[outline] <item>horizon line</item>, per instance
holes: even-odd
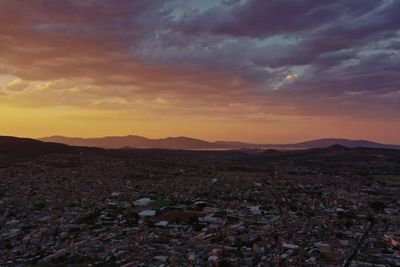
[[[0,135],[3,136],[7,136],[21,138],[27,138],[39,140],[41,139],[55,137],[71,138],[90,139],[100,139],[110,137],[126,137],[133,136],[140,137],[152,140],[172,138],[187,138],[194,139],[211,143],[220,142],[234,142],[250,144],[261,145],[275,145],[290,144],[294,144],[306,142],[310,141],[336,139],[342,140],[357,141],[364,141],[373,142],[385,145],[400,145],[400,143],[388,143],[366,138],[364,139],[357,138],[335,137],[323,137],[304,139],[298,141],[286,142],[277,142],[279,143],[271,142],[261,142],[247,141],[231,140],[221,139],[213,141],[206,139],[195,137],[180,135],[174,136],[174,135],[162,137],[147,137],[143,135],[132,134],[120,135],[106,135],[93,137],[73,136],[55,134],[53,135],[39,137],[35,137],[14,135]]]

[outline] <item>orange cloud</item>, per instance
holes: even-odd
[[[171,15],[158,8],[164,1],[124,1],[123,9],[113,1],[62,1],[38,0],[26,1],[17,0],[0,2],[0,122],[5,134],[37,136],[56,134],[90,136],[99,136],[111,134],[141,134],[151,137],[160,137],[168,135],[187,135],[212,139],[223,138],[265,142],[298,140],[321,136],[361,137],[366,135],[367,124],[386,131],[375,130],[369,138],[399,142],[400,131],[394,102],[400,98],[393,90],[379,96],[361,93],[355,96],[347,93],[326,93],[335,90],[327,87],[325,82],[317,79],[322,88],[317,88],[306,78],[315,76],[319,73],[313,66],[301,67],[302,75],[290,74],[290,66],[268,67],[267,62],[274,61],[277,66],[281,61],[274,57],[278,53],[265,51],[248,39],[224,39],[219,34],[212,36],[202,33],[198,36],[189,36],[185,31],[179,32],[179,27],[171,22]],[[342,60],[350,55],[331,53],[317,62],[321,65],[336,58]],[[363,73],[350,69],[348,73],[362,78]],[[282,43],[281,53],[285,53],[287,44]],[[394,76],[394,70],[384,71]],[[279,84],[283,90],[273,90]],[[388,82],[388,88],[396,85]],[[366,103],[372,108],[365,110]],[[349,76],[342,75],[344,81]]]

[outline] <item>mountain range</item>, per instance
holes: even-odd
[[[40,141],[66,144],[72,146],[95,147],[111,149],[130,148],[137,148],[146,149],[150,148],[167,149],[205,150],[247,149],[296,149],[319,148],[330,147],[328,146],[339,145],[350,148],[362,147],[373,148],[400,149],[400,145],[383,144],[365,140],[356,140],[333,138],[318,139],[309,141],[290,144],[256,144],[240,142],[222,141],[210,142],[198,139],[187,137],[170,137],[158,139],[152,139],[140,136],[132,135],[126,136],[113,136],[98,138],[76,138],[60,136],[55,136],[40,138]]]
[[[195,149],[223,149],[227,148],[226,146],[197,139],[186,137],[170,137],[159,139],[150,139],[145,137],[132,135],[126,136],[112,136],[100,138],[74,138],[59,136],[55,136],[42,138],[38,139],[45,142],[53,142],[67,144],[73,146],[84,146],[105,148],[110,149],[131,148],[150,149],[148,148],[169,149],[188,149],[186,150]]]
[[[41,154],[71,154],[109,156],[142,156],[148,156],[152,157],[157,156],[175,157],[173,156],[188,157],[195,155],[218,157],[232,156],[239,157],[252,157],[263,158],[271,160],[289,159],[298,160],[334,160],[351,161],[358,160],[367,161],[371,159],[385,160],[394,160],[398,162],[400,159],[400,149],[377,148],[357,147],[350,148],[337,144],[330,146],[321,148],[287,149],[238,149],[234,150],[226,149],[204,149],[200,151],[187,149],[129,149],[125,148],[119,149],[108,149],[84,146],[73,146],[51,142],[45,142],[33,139],[12,137],[8,136],[0,136],[0,156],[5,155],[13,155],[19,158],[26,156]],[[202,142],[196,144],[205,145]],[[180,141],[180,138],[173,141]],[[166,141],[160,141],[161,143]]]

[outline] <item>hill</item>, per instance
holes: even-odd
[[[38,140],[27,138],[21,138],[9,136],[0,136],[0,154],[27,154],[64,153],[94,152],[99,152],[104,150],[100,148],[82,147],[75,147],[64,144],[57,143],[51,142],[43,142]]]
[[[366,140],[356,140],[332,138],[319,139],[297,143],[289,144],[253,144],[249,143],[224,141],[210,142],[198,139],[187,137],[170,137],[158,139],[152,139],[135,135],[129,135],[127,136],[113,136],[98,138],[75,138],[60,136],[55,136],[40,138],[41,141],[50,142],[61,143],[73,146],[78,146],[99,147],[109,149],[118,149],[122,148],[127,149],[133,148],[146,149],[152,148],[165,149],[203,150],[236,149],[276,149],[280,150],[287,149],[297,149],[322,148],[337,145],[353,148],[359,147],[376,148],[400,149],[400,145],[382,144]]]
[[[334,145],[338,145],[350,148],[362,147],[371,148],[379,148],[396,149],[400,149],[400,145],[383,144],[366,140],[355,140],[335,138],[322,138],[324,139],[319,139],[302,142],[290,144],[255,144],[239,142],[218,141],[214,143],[228,147],[243,148],[262,148],[266,149],[270,148],[275,149],[297,149],[318,148],[322,148],[329,147]]]
[[[201,140],[187,137],[170,137],[159,139],[153,139],[132,135],[119,137],[114,136],[99,138],[74,138],[59,136],[54,136],[42,138],[39,140],[47,142],[53,142],[66,144],[74,146],[85,146],[117,149],[122,148],[126,149],[129,148],[138,148],[147,149],[151,148],[166,149],[191,149],[195,150],[200,149],[224,149],[225,146]]]
[[[362,147],[373,148],[377,148],[400,149],[400,146],[398,145],[383,144],[366,140],[353,140],[347,139],[329,138],[325,138],[323,139],[318,139],[299,143],[291,145],[286,145],[289,146],[293,146],[297,148],[315,148],[319,147],[320,148],[327,147],[335,145],[339,145],[344,146],[350,148]]]
[[[254,149],[228,150],[218,151],[218,149],[212,150],[205,149],[200,151],[195,151],[188,149],[175,150],[171,149],[106,149],[93,147],[79,146],[71,146],[64,144],[51,142],[47,142],[26,138],[21,138],[6,136],[0,136],[0,154],[21,155],[44,154],[58,153],[59,154],[75,154],[79,153],[92,154],[107,156],[140,156],[153,158],[156,156],[182,156],[186,157],[199,156],[210,156],[214,157],[218,156],[251,157],[274,159],[290,159],[311,160],[316,159],[320,160],[329,159],[339,159],[343,161],[374,159],[382,160],[383,159],[391,159],[400,160],[400,150],[396,149],[378,148],[368,148],[362,147],[350,148],[339,145],[335,145],[324,148],[294,149],[281,150],[273,149],[260,150]],[[193,144],[190,138],[186,146]],[[173,139],[176,143],[182,139]],[[167,143],[170,145],[176,145],[173,143]]]
[[[400,150],[396,149],[378,148],[368,148],[362,147],[350,148],[340,145],[334,145],[329,147],[321,148],[302,149],[296,150],[284,150],[278,151],[269,149],[261,153],[262,156],[270,158],[304,159],[308,160],[311,159],[322,159],[320,160],[329,159],[352,160],[379,159],[396,159],[400,158]]]

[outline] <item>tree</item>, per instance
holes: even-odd
[[[386,206],[383,202],[379,201],[374,201],[369,204],[370,208],[372,208],[374,211],[379,212],[383,211],[386,207]]]

